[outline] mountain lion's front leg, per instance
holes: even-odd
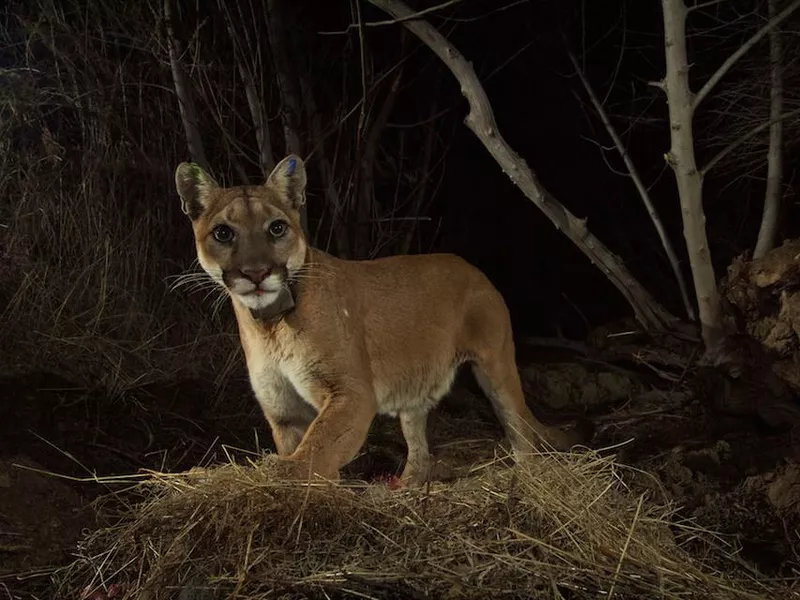
[[[376,414],[376,402],[370,385],[365,384],[356,384],[351,380],[344,383],[317,383],[312,386],[312,392],[321,407],[319,413],[307,430],[302,440],[294,453],[285,459],[295,463],[303,479],[314,474],[326,479],[338,480],[339,470],[351,461],[357,454],[365,441],[371,424]]]
[[[269,424],[277,452],[280,456],[285,457],[294,453],[304,437],[307,430],[317,415],[316,409],[307,403],[283,377],[274,375],[268,378],[260,377],[258,370],[255,376],[251,373],[251,381],[257,383],[253,387],[264,415]]]
[[[294,453],[303,439],[311,421],[306,422],[299,420],[278,419],[267,417],[271,430],[277,453],[281,456],[288,456]]]

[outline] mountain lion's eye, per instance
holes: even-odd
[[[234,237],[234,232],[229,226],[225,225],[218,225],[213,229],[212,234],[215,240],[220,243],[225,244],[231,243]]]
[[[283,236],[286,232],[288,228],[288,224],[284,221],[280,220],[277,220],[270,224],[268,230],[270,234],[274,237],[278,238]]]

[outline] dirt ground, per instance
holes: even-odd
[[[67,564],[84,530],[98,527],[103,516],[95,510],[95,498],[121,489],[90,481],[94,475],[131,474],[143,469],[180,470],[225,459],[229,455],[270,446],[269,434],[243,381],[227,403],[215,403],[196,382],[132,390],[109,405],[109,399],[76,388],[61,378],[37,374],[0,381],[3,413],[0,417],[0,598],[51,597],[51,572]],[[588,412],[597,430],[592,446],[617,454],[622,462],[642,469],[628,484],[681,507],[680,516],[721,533],[719,542],[739,551],[743,568],[774,577],[796,577],[800,568],[798,529],[800,518],[800,444],[790,428],[772,428],[749,417],[726,416],[684,390],[656,389],[639,376],[577,362],[533,363],[523,370],[530,393],[547,382],[584,382],[575,389],[597,388],[592,396],[600,402]],[[431,419],[431,434],[439,461],[438,478],[447,479],[466,474],[471,466],[494,457],[503,434],[488,404],[465,376]],[[361,457],[348,467],[347,475],[379,482],[402,467],[404,445],[395,420],[378,418]],[[561,399],[540,413],[545,420],[568,420],[579,408]],[[585,390],[577,400],[586,400]]]
[[[137,473],[144,469],[170,471],[183,470],[199,464],[223,460],[226,446],[258,450],[258,433],[269,443],[269,434],[246,396],[239,398],[235,390],[228,405],[216,411],[211,393],[198,382],[148,386],[128,391],[114,398],[78,387],[62,377],[38,372],[25,376],[0,379],[0,598],[51,597],[50,576],[54,569],[70,563],[70,556],[83,532],[102,524],[93,500],[120,490],[92,480],[97,476]],[[242,413],[230,407],[249,407]],[[246,384],[237,388],[247,395]]]

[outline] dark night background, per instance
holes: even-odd
[[[606,107],[641,173],[682,261],[682,269],[688,269],[674,177],[662,157],[669,148],[666,101],[661,91],[647,84],[664,76],[662,12],[659,2],[580,2],[546,1],[518,3],[503,10],[491,10],[497,3],[473,2],[459,6],[454,17],[430,18],[449,38],[473,64],[491,100],[501,134],[539,176],[542,183],[577,216],[588,218],[589,228],[625,261],[636,277],[675,314],[684,316],[673,277],[654,229],[616,151],[586,97],[566,53],[567,47],[577,53],[586,48],[581,64],[599,96],[609,98]],[[569,337],[586,335],[585,317],[593,326],[631,312],[603,275],[510,182],[472,133],[460,123],[468,109],[455,80],[423,46],[412,55],[413,80],[399,98],[389,123],[419,122],[417,108],[439,78],[440,104],[451,109],[441,123],[449,144],[441,188],[422,232],[437,234],[427,249],[456,252],[485,270],[507,298],[518,330],[553,335],[558,327]],[[734,173],[711,174],[705,185],[708,233],[719,278],[733,257],[753,247],[762,210],[765,161]],[[692,36],[689,46],[695,90],[741,42],[753,33],[764,17],[742,17],[757,8],[754,3],[730,2],[717,6],[710,15],[692,14],[690,25],[714,27],[713,37]],[[396,25],[372,31],[369,40],[377,56],[396,52]],[[720,144],[703,143],[705,119],[702,111],[698,118],[696,147],[699,165],[715,154]],[[794,205],[785,208],[781,239],[796,234]],[[787,188],[791,189],[796,161],[788,151],[785,164]],[[753,61],[766,65],[764,42],[753,51]],[[380,11],[368,6],[363,14],[365,20],[383,20]],[[733,71],[725,81],[732,87],[746,75]],[[348,22],[330,15],[331,30]],[[769,90],[762,88],[762,100],[765,105]]]
[[[210,170],[224,184],[254,183],[264,177],[245,85],[252,84],[267,122],[273,162],[292,149],[306,158],[309,171],[308,207],[311,236],[318,246],[350,259],[406,252],[454,251],[484,270],[508,301],[517,335],[585,337],[593,327],[633,314],[619,293],[511,182],[463,121],[469,109],[454,77],[428,48],[398,23],[380,24],[386,15],[368,3],[278,2],[282,35],[270,33],[266,4],[211,2],[124,3],[43,1],[6,4],[2,14],[3,139],[1,220],[4,371],[11,376],[32,371],[63,374],[83,385],[120,391],[145,382],[209,378],[221,396],[233,373],[241,374],[231,310],[206,289],[174,286],[176,276],[196,268],[192,235],[174,189],[174,166],[189,157],[169,51],[186,77]],[[617,255],[656,300],[681,319],[686,317],[673,276],[652,222],[567,56],[573,51],[626,145],[674,245],[693,297],[675,179],[664,157],[670,146],[665,95],[651,84],[665,74],[661,4],[653,0],[538,0],[506,2],[463,0],[426,14],[426,18],[471,62],[490,99],[501,135],[535,172],[543,185]],[[718,280],[735,257],[754,248],[763,204],[768,132],[764,129],[713,169],[703,185],[708,237]],[[763,39],[726,75],[695,116],[695,145],[699,166],[769,116],[769,46]],[[712,4],[689,15],[688,48],[694,90],[765,22],[766,1],[731,0]],[[800,128],[797,117],[785,120],[783,206],[779,241],[798,233],[794,198]],[[798,107],[797,16],[784,23],[786,112]],[[293,81],[299,92],[294,113],[281,81]],[[280,67],[276,48],[283,48],[286,64]]]
[[[454,252],[481,268],[501,291],[510,308],[517,337],[588,339],[591,331],[634,313],[601,272],[516,188],[464,122],[469,108],[456,80],[431,50],[399,24],[366,1],[218,0],[12,0],[0,7],[0,360],[0,535],[17,527],[2,520],[19,508],[4,496],[5,465],[30,459],[45,472],[131,473],[141,469],[179,470],[225,458],[221,444],[245,450],[269,445],[269,433],[248,386],[231,308],[218,293],[179,276],[198,271],[192,233],[174,187],[175,167],[190,157],[172,69],[185,73],[210,171],[222,184],[258,183],[264,177],[246,85],[251,83],[267,121],[272,162],[295,150],[307,160],[309,229],[317,246],[347,258],[359,259],[406,252]],[[581,219],[661,305],[683,320],[686,316],[670,266],[647,212],[568,58],[573,52],[633,158],[678,255],[693,300],[675,177],[664,159],[671,145],[664,92],[650,84],[665,77],[663,11],[659,0],[465,0],[442,5],[424,17],[471,62],[489,97],[500,133],[555,198]],[[731,443],[719,470],[708,476],[712,489],[676,482],[675,503],[699,508],[700,520],[737,535],[745,529],[751,558],[778,572],[797,556],[796,533],[780,515],[744,502],[743,515],[727,518],[720,506],[739,506],[742,478],[767,471],[794,452],[790,436],[763,441],[762,404],[765,375],[746,391],[743,409],[726,422],[708,407],[736,387],[696,367],[697,341],[681,339],[656,368],[637,362],[636,347],[605,361],[545,351],[544,369],[565,369],[558,379],[574,396],[570,415],[606,411],[606,447],[630,438],[639,440],[629,456],[643,471],[660,468],[641,457],[675,455],[690,442],[712,446],[730,430],[750,437]],[[768,135],[765,128],[713,168],[703,184],[706,228],[718,281],[734,259],[755,247],[764,200]],[[770,63],[766,36],[730,70],[695,114],[695,152],[700,166],[769,117]],[[767,0],[723,0],[691,13],[687,26],[693,91],[766,22]],[[796,202],[800,118],[784,120],[782,211],[777,243],[799,235]],[[785,113],[800,108],[799,10],[783,23]],[[601,374],[623,378],[622,393],[598,407],[576,406]],[[86,524],[79,522],[34,559],[11,570],[64,559]],[[49,494],[37,481],[18,503],[34,529],[50,506],[33,501]],[[674,413],[615,428],[614,415],[651,393],[640,414]],[[754,311],[772,328],[783,305],[772,296]],[[533,397],[559,396],[533,364]],[[487,411],[450,414],[469,435]],[[800,423],[794,396],[773,403]],[[790,361],[799,356],[796,327],[787,325]],[[295,112],[281,77],[291,80],[299,91]],[[793,362],[786,371],[800,390],[800,370]],[[437,3],[420,0],[409,4],[419,11]],[[65,494],[98,494],[72,485]],[[281,76],[276,45],[287,55]],[[382,451],[399,444],[384,434]]]
[[[215,292],[182,284],[176,277],[197,270],[192,233],[174,190],[174,168],[190,158],[172,70],[184,72],[210,170],[224,185],[262,182],[270,167],[261,165],[246,87],[251,84],[267,122],[273,162],[294,150],[306,159],[309,174],[308,207],[310,233],[317,246],[349,259],[408,252],[456,252],[483,270],[507,299],[517,336],[585,338],[592,329],[633,313],[604,275],[515,187],[463,121],[469,109],[456,80],[429,48],[371,4],[275,1],[130,3],[45,1],[8,3],[2,11],[3,150],[0,159],[3,326],[0,330],[5,374],[52,373],[114,397],[142,384],[201,380],[223,399],[229,384],[244,381],[231,309]],[[662,6],[654,0],[543,0],[515,1],[463,0],[424,15],[472,64],[492,104],[500,134],[536,173],[541,183],[617,256],[655,299],[679,318],[686,318],[675,281],[652,222],[568,58],[573,51],[627,148],[674,245],[693,298],[675,179],[664,157],[670,145],[666,98],[653,84],[665,75]],[[718,280],[733,258],[755,246],[764,198],[768,131],[764,130],[718,164],[704,181],[706,225]],[[755,126],[769,119],[769,51],[764,38],[727,74],[695,115],[695,147],[699,166]],[[765,23],[766,0],[733,0],[711,4],[688,15],[688,47],[692,88],[697,91],[722,62]],[[800,129],[797,117],[785,120],[783,210],[778,240],[796,236],[795,177]],[[783,24],[785,111],[796,110],[800,102],[796,14]],[[294,107],[284,80],[298,88]]]
[[[547,0],[506,3],[471,0],[431,13],[428,18],[472,62],[491,100],[501,134],[537,174],[543,184],[623,260],[650,292],[676,315],[685,316],[661,245],[639,197],[567,58],[567,48],[576,53],[641,173],[688,275],[675,181],[662,156],[670,148],[664,94],[648,84],[664,76],[663,40],[660,3],[652,1],[602,2]],[[410,251],[455,251],[486,271],[507,299],[518,331],[584,337],[587,328],[631,313],[622,299],[605,279],[510,182],[472,133],[462,123],[468,109],[455,80],[432,53],[397,24],[365,28],[365,49],[372,82],[403,59],[402,85],[381,135],[375,180],[377,203],[414,191],[398,176],[397,163],[414,172],[428,127],[435,138],[425,213],[405,216],[422,217]],[[37,105],[14,132],[16,142],[29,143],[40,134],[36,125],[45,124],[72,160],[89,151],[77,131],[89,120],[117,114],[103,124],[113,145],[122,139],[135,148],[128,171],[115,172],[116,183],[130,193],[129,209],[134,216],[144,206],[178,201],[171,187],[172,167],[187,158],[166,56],[163,22],[153,29],[154,8],[128,9],[125,23],[113,8],[99,3],[85,55],[70,62],[98,104],[80,114],[79,102],[56,108]],[[176,34],[183,44],[191,44],[185,59],[196,82],[202,134],[212,170],[227,183],[241,183],[231,167],[231,155],[242,163],[249,176],[258,179],[253,135],[241,82],[233,74],[236,57],[251,52],[265,34],[259,20],[232,11],[238,48],[233,47],[220,3],[176,4]],[[285,17],[291,40],[292,59],[312,84],[323,125],[327,155],[346,156],[336,166],[341,195],[347,196],[356,174],[358,109],[341,118],[361,98],[358,29],[345,30],[355,19],[352,4],[297,3],[287,6]],[[730,160],[713,170],[705,185],[708,233],[719,278],[734,256],[754,246],[761,213],[766,152],[751,151],[744,165]],[[689,49],[695,90],[765,19],[763,2],[727,1],[691,15]],[[710,98],[696,118],[696,149],[700,165],[735,136],[735,125],[753,114],[766,114],[768,91],[762,78],[768,67],[767,46],[763,41],[719,85],[720,97],[745,81],[750,85],[732,107],[727,134],[720,101]],[[6,13],[6,67],[24,58],[43,86],[58,84],[57,60],[69,56],[74,41],[31,37],[24,53],[20,45],[26,32],[37,31],[35,7]],[[314,162],[319,145],[305,121],[298,126],[311,169],[309,211],[320,242],[330,239],[326,200]],[[170,228],[154,234],[166,259],[185,265],[193,258],[187,224],[173,206],[164,213]],[[284,154],[280,100],[268,70],[268,53],[259,45],[262,84],[276,160]],[[129,70],[129,77],[145,79],[156,106],[139,106],[144,115],[128,115],[129,105],[143,89],[93,87],[89,80]],[[781,239],[794,234],[793,175],[797,164],[790,120],[785,155],[786,206]],[[83,19],[78,3],[52,4],[66,34]],[[80,60],[91,62],[93,51],[103,58],[107,72],[81,72]],[[374,115],[387,89],[381,82],[371,87],[369,116]],[[361,9],[364,21],[386,20],[378,9],[366,3]],[[234,151],[220,144],[220,127],[239,144]],[[397,247],[385,243],[376,254],[396,253]],[[215,116],[208,101],[217,90],[219,96]],[[797,95],[787,84],[787,110]],[[353,234],[354,216],[342,216]],[[765,145],[766,131],[752,145]],[[439,118],[428,119],[434,102]],[[129,121],[119,123],[121,109]],[[399,135],[405,135],[401,157]],[[152,112],[161,114],[154,126]]]

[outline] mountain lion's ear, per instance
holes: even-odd
[[[306,171],[304,163],[300,157],[294,154],[291,154],[278,163],[268,178],[265,185],[274,189],[278,192],[282,200],[286,201],[291,208],[298,210],[305,202],[305,192],[307,181]]]
[[[193,220],[197,219],[207,208],[210,193],[219,187],[215,180],[197,164],[183,162],[177,168],[175,174],[176,187],[180,197],[183,212]]]

